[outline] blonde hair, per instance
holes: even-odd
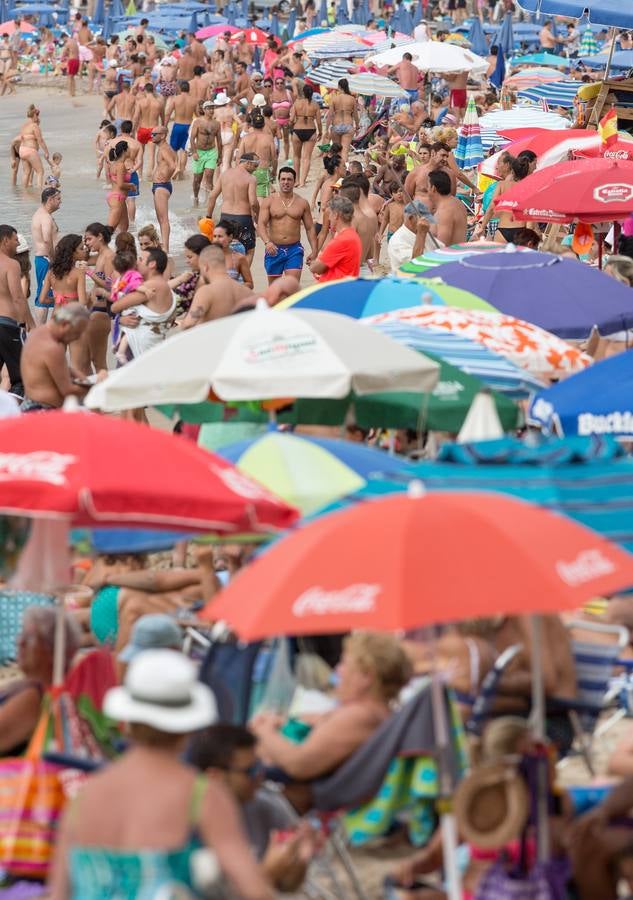
[[[153,224],[149,224],[144,226],[138,231],[137,235],[139,239],[142,237],[146,237],[154,243],[160,248],[160,238],[159,234],[157,230]]]
[[[630,287],[633,286],[633,259],[627,256],[614,254],[609,257],[605,266],[605,273],[609,275],[618,281]]]
[[[376,692],[387,702],[396,698],[401,689],[410,679],[413,673],[412,666],[399,641],[390,634],[358,630],[344,639],[344,651],[351,656],[359,669],[374,679]]]
[[[433,142],[439,142],[446,143],[458,137],[458,133],[456,129],[452,127],[439,125],[432,130],[432,138]]]
[[[40,113],[40,111],[38,107],[34,104],[30,104],[28,108],[27,109],[26,116],[29,118],[33,118],[35,115]]]
[[[516,716],[504,716],[491,720],[485,728],[481,739],[480,754],[480,763],[494,763],[502,761],[504,757],[518,754],[520,741],[530,735],[530,729],[528,721]]]

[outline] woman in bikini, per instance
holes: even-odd
[[[305,84],[302,89],[303,97],[296,100],[291,111],[290,122],[293,133],[293,158],[297,174],[298,188],[305,186],[309,174],[312,156],[315,144],[322,136],[322,124],[319,106],[313,101],[313,88],[309,85]]]
[[[217,94],[214,103],[214,119],[220,124],[220,135],[222,147],[222,158],[219,162],[222,173],[230,168],[233,156],[233,152],[236,145],[236,131],[240,124],[235,114],[233,105],[227,94],[223,92]]]
[[[231,221],[222,219],[215,227],[213,237],[213,244],[220,246],[224,253],[226,269],[229,277],[238,282],[243,283],[252,290],[254,286],[253,278],[249,264],[245,254],[238,252],[231,246],[236,238],[236,225]]]
[[[84,371],[90,372],[92,366],[96,372],[106,368],[107,349],[111,327],[111,320],[108,302],[110,298],[110,291],[114,270],[112,261],[115,253],[109,246],[113,233],[111,228],[98,222],[88,224],[84,234],[84,244],[90,255],[86,273],[92,283],[90,294],[91,313],[88,327],[80,340],[81,350],[85,367]]]
[[[315,187],[312,199],[311,205],[318,237],[318,247],[322,247],[327,237],[328,229],[327,204],[337,190],[336,183],[345,176],[346,167],[340,156],[324,157],[325,173]],[[317,211],[317,201],[320,206]]]
[[[184,248],[184,254],[187,268],[184,272],[169,279],[168,284],[177,298],[177,315],[187,313],[191,305],[195,293],[199,285],[200,276],[199,263],[200,252],[211,244],[207,236],[200,234],[194,234],[185,241]]]
[[[532,228],[533,224],[516,220],[509,211],[496,212],[495,205],[496,201],[509,189],[528,175],[530,170],[530,163],[528,159],[515,157],[507,151],[499,159],[497,166],[497,173],[501,179],[494,192],[486,212],[481,221],[476,227],[473,233],[473,239],[478,238],[484,234],[491,219],[498,215],[498,225],[494,235],[494,241],[500,243],[514,243],[519,232],[526,228]]]
[[[275,75],[273,87],[271,94],[271,105],[273,112],[273,117],[279,130],[283,136],[285,159],[289,159],[290,147],[290,121],[293,104],[292,94],[285,85],[285,77],[281,74]]]
[[[50,155],[40,127],[40,110],[32,103],[27,110],[27,120],[22,126],[18,135],[20,143],[18,153],[24,169],[23,180],[23,186],[29,186],[33,171],[37,175],[39,191],[43,190],[44,178],[44,168],[39,153],[40,148],[44,153],[45,159],[50,164]]]
[[[45,303],[49,290],[52,290],[55,307],[78,301],[84,306],[88,306],[86,287],[86,269],[77,263],[83,263],[87,260],[82,235],[68,234],[61,238],[55,248],[49,269],[45,277],[39,299],[41,304]],[[70,344],[70,363],[74,369],[84,374],[89,374],[89,369],[85,367],[85,356],[80,345],[81,341],[75,341]]]
[[[347,161],[351,142],[359,124],[359,117],[357,100],[350,92],[348,80],[343,78],[338,81],[339,93],[333,94],[330,100],[328,115],[328,122],[330,129],[330,140],[340,142],[342,146],[341,154],[343,161]]]
[[[108,152],[108,174],[113,186],[106,196],[107,203],[109,208],[108,225],[113,232],[118,228],[122,231],[127,231],[129,227],[129,221],[126,201],[128,193],[135,190],[135,186],[131,181],[131,172],[127,165],[131,155],[130,145],[125,141],[118,141]]]

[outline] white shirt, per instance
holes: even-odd
[[[406,262],[411,261],[416,240],[416,235],[404,223],[392,236],[388,243],[388,253],[392,275],[397,275],[400,266]],[[424,251],[436,249],[439,243],[432,238],[429,233],[426,238]]]

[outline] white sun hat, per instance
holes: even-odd
[[[197,681],[196,667],[183,653],[168,649],[156,649],[141,652],[130,663],[123,685],[109,690],[104,697],[103,710],[108,717],[121,722],[146,724],[160,731],[176,734],[187,734],[212,724],[218,720],[217,706],[211,689]]]
[[[222,106],[227,105],[230,101],[230,99],[226,93],[221,92],[216,95],[214,103],[215,106]]]
[[[262,107],[266,106],[266,99],[264,95],[260,93],[256,93],[252,100],[252,107]]]

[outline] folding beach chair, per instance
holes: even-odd
[[[463,698],[472,701],[472,711],[464,728],[469,735],[480,737],[488,720],[492,717],[494,704],[498,691],[500,680],[511,663],[522,649],[522,645],[518,644],[509,647],[498,656],[492,668],[488,671],[483,680],[477,698]]]

